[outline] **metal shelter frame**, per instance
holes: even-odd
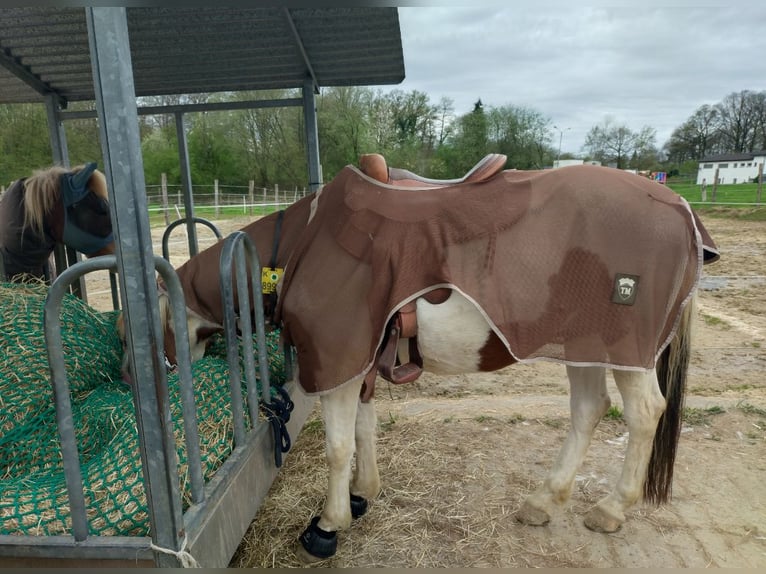
[[[126,331],[145,488],[151,525],[151,538],[90,536],[82,519],[74,525],[72,535],[43,537],[0,535],[0,565],[59,566],[180,566],[187,551],[204,567],[226,567],[276,475],[269,428],[259,427],[238,438],[231,456],[184,513],[179,492],[177,461],[167,393],[167,378],[159,316],[156,274],[157,257],[153,253],[138,126],[138,114],[171,113],[175,115],[187,218],[190,254],[197,253],[190,171],[184,124],[185,113],[206,110],[302,105],[305,120],[310,188],[313,192],[321,185],[315,99],[318,89],[317,78],[301,45],[308,73],[304,81],[302,98],[216,104],[137,108],[126,8],[85,7],[96,112],[67,112],[60,97],[22,69],[16,69],[0,49],[0,63],[44,95],[54,161],[68,166],[68,153],[63,121],[72,118],[97,116],[112,218],[118,240],[114,258],[79,262],[59,276],[50,292],[58,292],[79,281],[81,294],[85,297],[84,273],[96,269],[110,269],[117,272]],[[315,401],[300,392],[293,380],[286,386],[296,406],[287,431],[298,434]],[[79,253],[67,252],[57,254],[62,267],[79,260]],[[66,404],[67,386],[56,386],[62,401]],[[70,487],[70,504],[75,512],[74,498]],[[161,269],[163,275],[175,273],[171,270]]]

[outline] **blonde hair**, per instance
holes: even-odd
[[[26,189],[24,200],[25,209],[24,222],[24,228],[29,227],[41,236],[44,231],[44,219],[51,211],[56,202],[60,200],[60,179],[63,174],[76,173],[84,169],[86,165],[79,165],[70,169],[59,166],[55,166],[42,170],[35,171],[24,183]],[[96,169],[90,177],[88,183],[89,188],[97,195],[108,201],[108,193],[104,174]]]

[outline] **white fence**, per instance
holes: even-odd
[[[252,215],[275,210],[293,203],[307,194],[306,188],[280,189],[278,184],[271,188],[256,187],[254,181],[250,181],[248,186],[226,185],[220,184],[217,179],[211,184],[192,184],[192,192],[195,211],[213,212],[215,217],[219,217],[224,207],[230,214],[232,207],[240,209],[243,215]],[[164,214],[166,225],[172,220],[183,215],[183,188],[179,185],[168,185],[164,173],[160,184],[146,185],[146,192],[149,214],[160,212]]]

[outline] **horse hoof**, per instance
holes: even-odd
[[[525,502],[521,509],[517,512],[515,516],[518,521],[524,524],[532,526],[545,526],[550,520],[550,515],[545,510],[532,506],[529,502]]]
[[[599,506],[596,506],[588,512],[584,520],[584,525],[589,529],[595,532],[602,533],[612,533],[618,531],[624,522],[624,518],[617,517],[609,513]]]
[[[317,526],[321,517],[317,516],[312,519],[310,524],[299,538],[300,546],[297,553],[299,558],[305,563],[317,562],[331,557],[336,553],[337,547],[337,532],[333,531],[329,532],[325,531]]]
[[[363,497],[352,494],[350,496],[350,502],[352,518],[356,519],[364,515],[368,508],[368,501]]]

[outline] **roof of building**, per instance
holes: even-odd
[[[755,157],[766,156],[766,150],[761,151],[744,153],[727,153],[707,156],[700,159],[700,163],[705,162],[739,161],[753,160]]]
[[[309,76],[316,86],[379,85],[401,83],[405,74],[398,12],[396,8],[362,6],[347,8],[297,8],[275,7],[241,8],[202,8],[130,7],[126,9],[136,96],[142,96],[302,87]],[[95,99],[85,7],[22,7],[0,9],[0,103],[43,102],[47,94],[53,94],[62,103]]]

